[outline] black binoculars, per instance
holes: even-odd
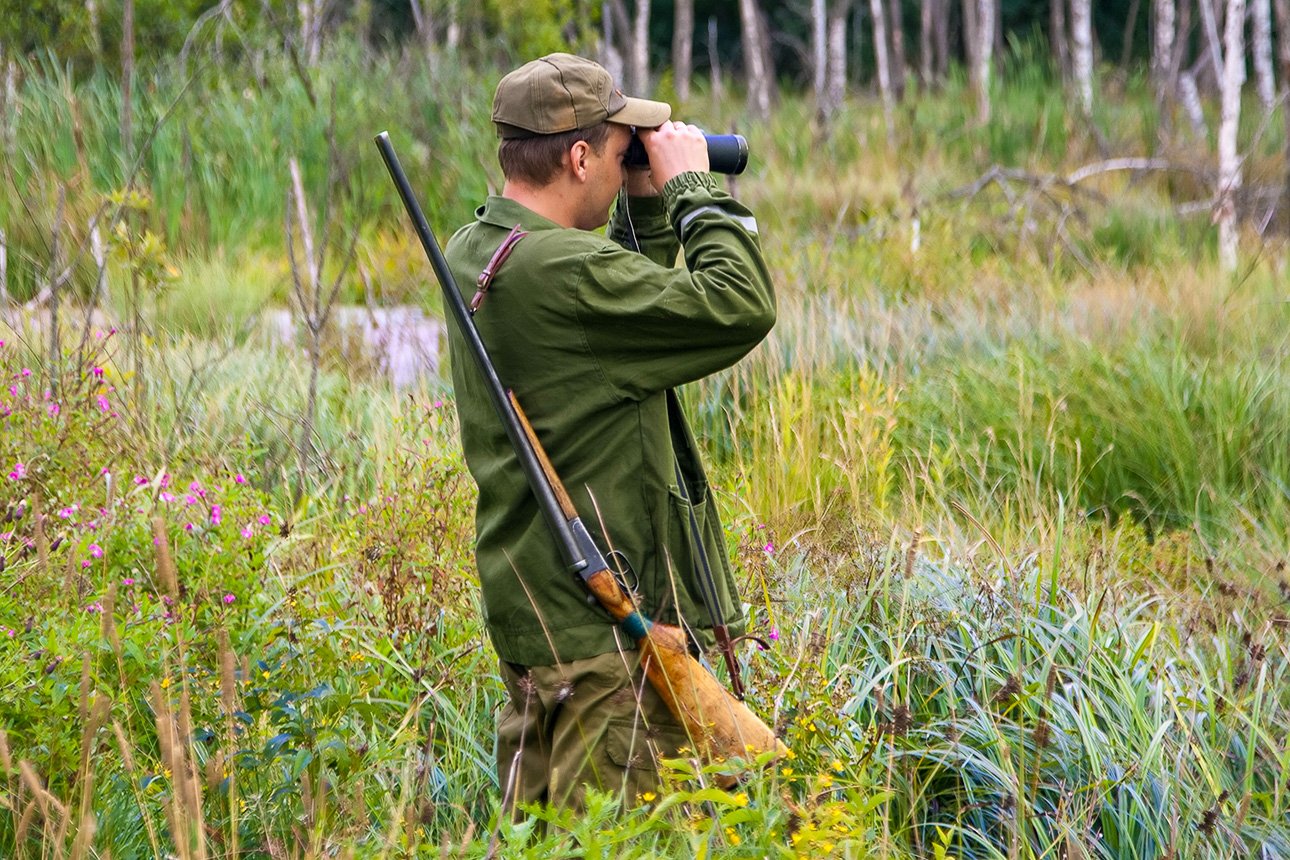
[[[748,143],[742,135],[735,134],[715,135],[704,134],[707,145],[711,172],[735,175],[742,173],[748,162]],[[633,136],[625,157],[624,164],[629,167],[648,167],[649,163],[648,156],[639,137]]]

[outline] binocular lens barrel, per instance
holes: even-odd
[[[747,140],[741,135],[735,134],[714,135],[704,134],[707,144],[711,172],[734,175],[742,173],[746,167],[749,153]],[[634,137],[625,156],[625,164],[630,167],[646,167],[649,163],[647,154],[639,138]]]

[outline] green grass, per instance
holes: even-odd
[[[744,651],[754,708],[780,729],[794,755],[724,792],[696,762],[670,762],[668,790],[631,810],[597,796],[584,817],[538,808],[519,824],[498,815],[490,741],[502,691],[479,617],[471,551],[473,495],[444,384],[400,392],[338,353],[323,357],[309,472],[299,475],[296,442],[311,369],[301,351],[270,341],[255,316],[291,294],[283,228],[288,158],[299,158],[315,214],[329,201],[380,304],[439,305],[369,138],[386,127],[443,239],[499,179],[484,111],[495,70],[459,68],[451,55],[371,54],[344,40],[314,73],[315,108],[287,62],[268,51],[259,66],[158,63],[135,108],[140,140],[160,116],[109,271],[109,301],[85,340],[65,307],[59,361],[49,360],[47,331],[0,323],[0,560],[0,856],[298,856],[600,856],[1109,858],[1290,856],[1286,605],[1290,470],[1284,298],[1276,246],[1247,236],[1247,270],[1233,280],[1215,273],[1209,226],[1172,209],[1203,194],[1190,174],[1099,177],[1095,195],[1028,197],[1026,185],[956,195],[993,165],[1054,176],[1102,156],[1051,76],[1021,49],[995,86],[995,123],[977,130],[963,79],[902,109],[891,150],[877,104],[852,100],[828,130],[816,127],[808,100],[786,96],[769,123],[750,123],[736,98],[717,105],[700,84],[692,115],[712,131],[739,129],[751,139],[754,163],[737,190],[756,212],[781,301],[775,334],[740,366],[683,392],[710,459],[753,628],[772,648]],[[76,78],[52,61],[26,69],[15,126],[21,158],[5,161],[0,218],[10,242],[10,289],[25,299],[45,277],[58,187],[65,186],[64,248],[82,249],[93,212],[114,223],[123,180],[115,82],[100,72]],[[1115,154],[1150,154],[1158,130],[1144,82],[1111,85],[1095,116]],[[1275,123],[1249,164],[1269,175],[1279,145]],[[83,298],[97,273],[82,251],[73,284]],[[345,302],[367,296],[357,267],[343,288]],[[334,91],[336,160],[326,150]]]

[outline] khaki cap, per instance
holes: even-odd
[[[494,97],[492,118],[501,138],[523,138],[589,128],[605,121],[644,128],[655,128],[670,118],[671,108],[667,103],[627,97],[616,88],[608,71],[592,60],[565,53],[554,53],[529,62],[509,73],[499,83]]]

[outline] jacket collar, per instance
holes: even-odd
[[[475,214],[478,221],[509,230],[517,224],[525,231],[552,229],[563,229],[560,225],[534,212],[511,199],[498,195],[490,195],[484,204],[476,210]]]

